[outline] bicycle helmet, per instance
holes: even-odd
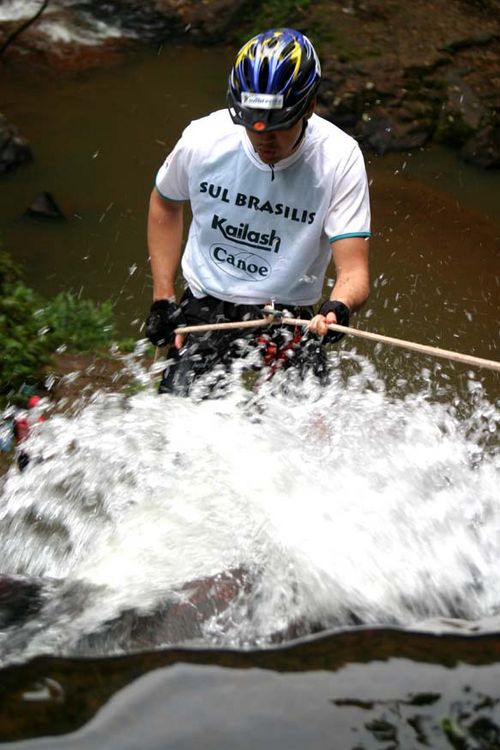
[[[270,131],[292,127],[304,115],[314,97],[320,81],[321,69],[315,50],[307,37],[295,29],[284,28],[268,30],[250,39],[239,51],[229,77],[227,96],[227,103],[231,117],[234,122],[257,132]]]

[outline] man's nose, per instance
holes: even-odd
[[[276,140],[276,138],[273,132],[269,133],[259,133],[258,135],[259,141],[263,143],[270,144],[274,143]]]

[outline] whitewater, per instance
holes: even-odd
[[[157,367],[147,369],[139,356],[131,355],[122,363],[135,383],[136,394],[98,392],[37,424],[24,447],[32,459],[23,473],[13,466],[4,481],[0,510],[0,573],[43,582],[44,598],[40,610],[14,632],[4,631],[0,644],[6,661],[46,653],[89,653],[89,635],[102,634],[126,612],[143,617],[162,610],[169,601],[190,605],[189,588],[193,581],[232,579],[231,593],[223,606],[203,617],[194,642],[206,646],[259,646],[324,629],[371,625],[390,625],[409,628],[498,628],[500,543],[499,466],[496,438],[499,413],[472,372],[466,376],[466,396],[454,397],[452,388],[437,389],[428,371],[421,371],[416,388],[390,386],[365,355],[343,351],[330,353],[331,384],[321,389],[312,377],[302,382],[288,371],[252,388],[233,372],[222,398],[205,398],[201,391],[188,398],[156,394]],[[123,636],[102,638],[97,649],[104,653],[119,653],[135,648]],[[148,646],[169,645],[160,633]]]

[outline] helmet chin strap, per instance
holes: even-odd
[[[299,145],[303,139],[308,125],[308,119],[304,118],[302,123],[302,127],[301,132],[298,137],[292,148],[293,152]]]

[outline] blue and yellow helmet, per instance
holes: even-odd
[[[228,108],[233,121],[257,132],[269,131],[291,127],[304,115],[316,93],[321,77],[321,67],[314,48],[307,37],[295,29],[283,28],[268,30],[250,39],[239,51],[229,77],[227,97]]]

